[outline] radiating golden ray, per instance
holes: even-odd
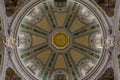
[[[77,16],[76,16],[72,23],[71,28],[70,26],[70,31],[73,32],[77,30],[78,29],[82,28],[84,25],[78,18]]]
[[[49,50],[45,50],[44,52],[39,53],[36,57],[44,64],[47,62],[51,54],[51,50],[47,49]]]
[[[48,32],[52,31],[51,30],[51,28],[46,18],[47,17],[42,17],[44,18],[35,25],[37,26]]]
[[[64,24],[67,13],[68,12],[58,13],[60,12],[56,12],[54,13],[55,17],[55,18],[59,27],[63,27],[63,23]]]
[[[70,52],[70,54],[75,64],[78,64],[80,60],[84,58],[84,55],[83,55],[76,51],[72,49]]]
[[[79,44],[81,44],[88,47],[89,45],[89,36],[88,35],[84,35],[86,36],[79,37],[75,39],[75,42]]]
[[[46,39],[38,36],[33,35],[31,36],[32,38],[32,46],[35,46],[46,42]]]
[[[59,54],[56,61],[55,65],[55,69],[66,69],[66,64],[65,63],[64,56],[61,54]]]

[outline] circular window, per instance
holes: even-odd
[[[22,15],[18,21],[17,25],[18,27],[16,31],[18,33],[14,35],[17,41],[17,45],[16,47],[17,53],[16,55],[18,59],[21,64],[20,65],[25,71],[27,73],[34,76],[35,78],[45,80],[53,80],[51,79],[58,80],[79,80],[85,77],[90,73],[95,70],[96,67],[99,67],[100,63],[102,59],[103,53],[104,40],[103,29],[99,20],[97,17],[91,10],[81,3],[77,2],[78,1],[69,0],[65,2],[55,2],[52,0],[46,0],[48,1],[38,2],[34,3],[34,5],[30,6]]]

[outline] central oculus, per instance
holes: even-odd
[[[53,35],[52,40],[52,44],[53,44],[55,48],[60,49],[65,49],[69,44],[69,35],[68,37],[67,33],[63,32],[57,32]]]

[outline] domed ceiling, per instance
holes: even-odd
[[[24,67],[26,71],[33,75],[38,79],[47,80],[79,80],[83,78],[93,71],[96,66],[101,59],[101,57],[103,53],[103,47],[104,37],[101,25],[95,14],[89,9],[82,4],[78,2],[72,0],[68,0],[67,2],[62,1],[60,2],[58,1],[48,0],[37,4],[37,5],[33,7],[23,15],[19,21],[19,27],[17,31],[16,37],[17,43],[17,50],[18,54],[15,55],[19,56],[18,58],[22,66]]]

